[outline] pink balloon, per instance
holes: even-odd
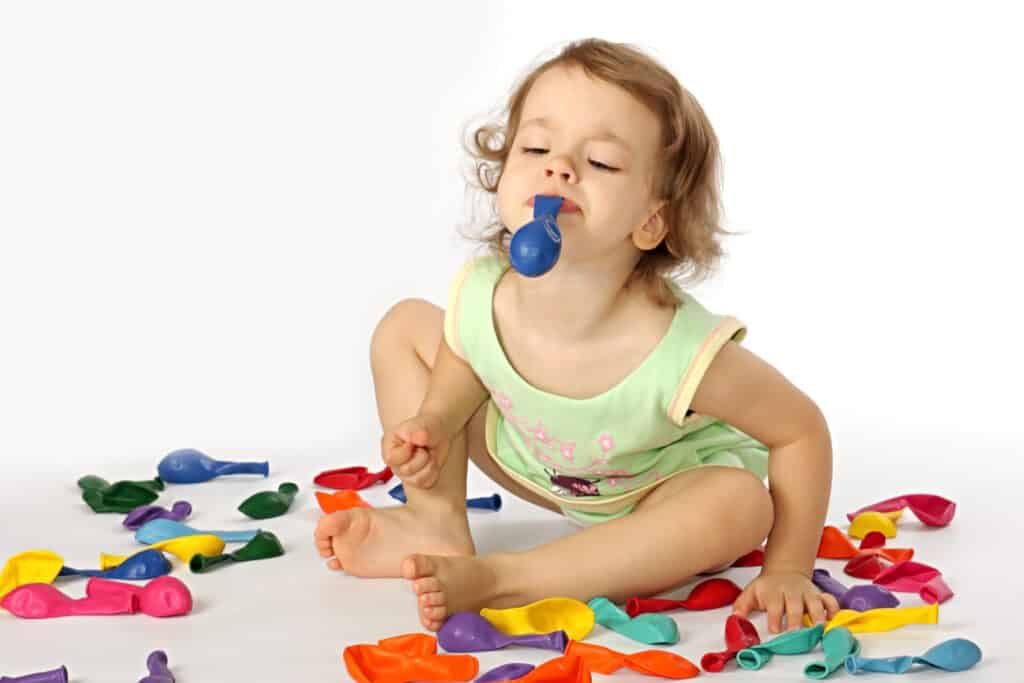
[[[86,586],[86,596],[79,599],[70,598],[52,585],[39,583],[25,584],[10,592],[0,603],[2,607],[16,616],[31,619],[73,616],[89,616],[143,613],[156,617],[177,616],[191,611],[192,599],[188,588],[178,579],[165,575],[152,580],[142,587],[99,578],[91,578]]]
[[[889,512],[910,508],[911,512],[927,526],[939,527],[948,525],[952,520],[955,513],[956,505],[953,501],[938,495],[930,494],[907,494],[885,500],[869,505],[847,514],[848,520],[853,521],[858,514],[866,511]]]
[[[941,573],[938,569],[922,563],[911,561],[896,564],[883,570],[873,579],[874,583],[895,592],[918,593],[922,599],[929,603],[941,603],[951,598],[954,594],[942,577]]]
[[[193,606],[191,593],[185,584],[175,577],[163,576],[150,581],[142,587],[136,585],[99,578],[90,579],[86,587],[87,597],[102,597],[124,593],[132,595],[135,601],[135,610],[154,617],[162,617],[179,616],[190,612]]]

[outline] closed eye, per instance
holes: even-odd
[[[596,160],[588,159],[588,162],[595,168],[610,172],[617,172],[621,169],[608,165]],[[543,148],[529,147],[525,147],[521,150],[527,154],[532,154],[541,155],[545,154],[550,150]]]

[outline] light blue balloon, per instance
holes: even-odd
[[[146,523],[136,532],[135,537],[138,542],[144,545],[150,545],[175,538],[194,535],[216,535],[226,542],[247,542],[253,539],[260,530],[259,529],[238,531],[210,531],[198,530],[180,522],[166,519],[155,519]]]
[[[978,663],[982,658],[982,653],[979,647],[972,641],[960,638],[954,638],[943,642],[929,649],[924,655],[917,657],[864,658],[850,655],[845,661],[846,672],[853,674],[872,672],[901,674],[909,671],[915,662],[946,671],[957,672],[969,669]]]

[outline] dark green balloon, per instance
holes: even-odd
[[[260,530],[254,538],[235,552],[213,556],[206,556],[198,553],[190,559],[189,565],[192,572],[197,573],[203,573],[219,565],[231,562],[245,562],[278,557],[284,555],[285,551],[278,538],[272,532]]]
[[[254,494],[241,503],[238,508],[243,514],[255,519],[267,519],[285,514],[291,505],[299,489],[297,485],[291,482],[287,482],[280,485],[277,491],[265,491]]]
[[[100,477],[93,475],[85,475],[76,482],[82,491],[82,498],[94,512],[101,513],[109,512],[118,513],[127,513],[139,506],[150,504],[158,498],[158,491],[164,490],[164,483],[158,478],[139,481],[118,481],[112,484]]]

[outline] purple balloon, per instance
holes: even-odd
[[[68,683],[68,676],[66,667],[62,666],[57,669],[15,677],[10,677],[0,676],[0,683]]]
[[[499,631],[489,622],[478,613],[470,612],[459,612],[448,618],[437,634],[438,644],[448,652],[479,652],[499,649],[512,644],[564,652],[568,642],[567,634],[561,630],[543,634],[530,634],[515,636],[509,636]]]
[[[897,597],[884,587],[872,584],[852,586],[843,597],[839,600],[839,604],[842,609],[847,609],[861,612],[873,609],[884,608],[891,608],[899,606],[900,602]]]
[[[161,650],[155,650],[147,657],[147,668],[150,672],[148,676],[140,679],[139,683],[175,683],[175,678],[168,666],[168,659],[166,653]]]
[[[150,521],[157,519],[167,519],[181,522],[192,513],[192,505],[186,501],[176,501],[169,510],[157,505],[150,505],[140,506],[129,512],[122,523],[126,527],[133,530],[137,530]]]
[[[860,585],[849,588],[831,576],[827,570],[821,569],[813,569],[813,582],[819,589],[836,597],[841,609],[847,609],[857,611],[865,611],[877,608],[889,608],[899,606],[900,602],[890,591],[881,586],[873,584]]]
[[[474,683],[497,683],[503,681],[510,681],[522,677],[534,669],[534,665],[526,663],[509,663],[501,665],[490,670],[476,679]]]

